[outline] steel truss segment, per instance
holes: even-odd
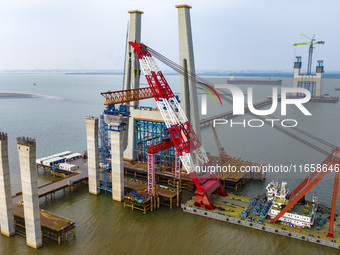
[[[205,151],[204,147],[202,146],[200,147],[199,148],[195,150],[195,153],[198,158],[202,164],[206,164],[210,161],[209,160]]]
[[[181,154],[179,157],[181,160],[183,166],[185,170],[189,173],[194,171],[195,169],[194,164],[193,166],[193,161],[190,153],[183,153],[182,157]]]
[[[188,120],[184,113],[184,112],[181,107],[177,99],[175,97],[173,98],[172,99],[171,97],[170,102],[174,105],[175,113],[177,109],[179,117],[179,118],[182,123],[187,122],[188,122]]]
[[[170,116],[172,126],[173,125],[182,123],[180,121],[180,120],[177,115],[175,111],[169,101],[170,100],[164,99],[163,100],[164,106],[163,110],[168,112]]]
[[[153,154],[148,153],[148,192],[149,194],[153,194],[154,186],[155,188],[155,155]]]
[[[172,140],[171,139],[167,139],[167,140],[162,141],[158,143],[151,145],[150,144],[147,148],[148,154],[155,154],[170,148],[174,146],[174,144]]]
[[[123,103],[128,102],[145,99],[152,98],[153,94],[151,88],[147,87],[148,88],[142,88],[127,90],[120,91],[106,92],[101,93],[102,96],[106,98],[104,105],[111,105]]]
[[[153,71],[158,72],[159,70],[159,69],[156,63],[153,59],[152,57],[147,56],[143,56],[143,57],[139,59],[141,64],[142,69],[144,73],[144,75],[150,75],[152,70]]]
[[[172,116],[169,111],[166,110],[165,100],[160,100],[162,101],[156,101],[157,106],[160,111],[167,128],[169,129],[175,122],[172,118]]]

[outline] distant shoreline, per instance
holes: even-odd
[[[21,93],[5,92],[0,92],[0,99],[11,98],[33,98],[38,96],[31,94]]]

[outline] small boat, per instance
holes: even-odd
[[[35,85],[36,85],[36,83],[32,84]]]

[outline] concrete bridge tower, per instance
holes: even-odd
[[[126,70],[124,81],[124,90],[135,89],[139,88],[141,71],[140,68],[139,61],[132,47],[128,44],[127,44],[125,60],[125,72]],[[130,17],[128,35],[128,41],[134,41],[141,42],[141,16],[143,13],[142,11],[134,10],[133,11],[129,11]],[[140,101],[134,101],[126,104],[130,104],[133,106],[138,106]]]
[[[178,18],[179,40],[179,63],[182,67],[185,59],[186,60],[188,72],[195,74],[195,68],[193,46],[192,34],[191,25],[190,12],[191,6],[187,5],[175,5],[178,10]],[[181,105],[185,113],[190,116],[189,120],[198,138],[201,139],[200,130],[200,125],[198,105],[197,92],[196,82],[190,79],[189,78],[188,83],[186,86],[186,79],[184,75],[181,75],[180,81],[180,85]],[[186,96],[186,91],[188,85],[189,89],[189,99]],[[190,103],[185,101],[190,99]]]
[[[38,191],[37,171],[36,166],[36,143],[34,139],[23,137],[18,137],[17,140],[17,146],[19,157],[20,165],[21,183],[23,196],[24,208],[25,227],[26,233],[26,241],[27,245],[34,248],[38,248],[42,246],[42,238],[40,217],[40,213]]]
[[[140,66],[138,58],[134,52],[134,49],[127,43],[126,48],[125,65],[124,90],[135,89],[139,88],[140,82],[140,77],[141,73]],[[135,125],[133,117],[128,120],[126,131],[123,132],[123,140],[124,158],[132,160],[136,158],[135,147],[135,139],[133,139],[134,135]],[[128,35],[128,41],[134,41],[141,42],[141,16],[143,13],[142,11],[134,10],[133,11],[129,11],[130,17]],[[127,102],[126,105],[131,106],[129,110],[133,110],[134,108],[139,106],[139,101]]]
[[[93,117],[89,117],[87,118],[86,119],[86,123],[87,145],[87,150],[88,160],[87,158],[88,166],[88,177],[89,193],[96,195],[100,194],[99,187],[99,159],[98,136],[98,118]]]
[[[15,234],[15,230],[13,210],[12,201],[11,189],[10,178],[9,164],[8,157],[8,143],[7,134],[0,132],[0,217],[1,233],[7,236],[11,236]]]
[[[318,59],[316,69],[316,73],[315,75],[309,74],[300,74],[301,66],[302,65],[301,56],[297,56],[294,65],[294,66],[293,88],[304,88],[310,91],[312,97],[318,97],[322,95],[322,77],[324,70],[323,61]],[[295,96],[304,96],[304,94],[300,95],[300,93],[294,93]]]

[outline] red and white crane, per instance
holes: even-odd
[[[170,135],[183,166],[190,175],[196,187],[196,198],[195,205],[209,209],[213,209],[215,208],[209,197],[210,194],[215,193],[223,196],[227,196],[227,194],[223,188],[220,181],[215,174],[208,172],[200,177],[196,174],[192,156],[194,153],[204,167],[208,165],[209,160],[203,147],[192,128],[180,105],[171,89],[162,73],[159,69],[151,54],[148,50],[146,45],[136,42],[128,42],[135,50],[139,60],[140,64],[153,95]]]

